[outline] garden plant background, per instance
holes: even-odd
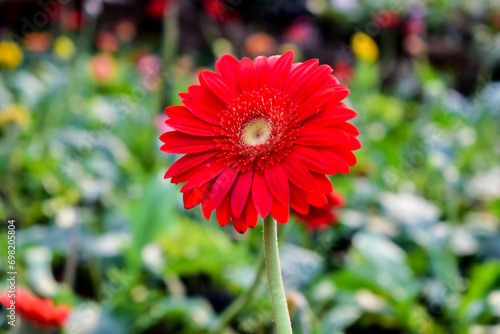
[[[1,291],[7,289],[7,219],[16,220],[17,285],[72,309],[63,333],[208,333],[219,320],[221,312],[252,285],[261,257],[262,222],[242,235],[218,225],[214,217],[206,222],[199,207],[185,211],[179,187],[162,178],[176,157],[160,153],[160,134],[166,131],[164,107],[181,103],[177,93],[198,82],[198,71],[213,68],[214,61],[227,52],[240,57],[268,56],[294,50],[296,62],[314,58],[333,67],[333,73],[351,92],[346,103],[360,114],[354,119],[363,147],[355,152],[358,162],[349,173],[331,176],[333,187],[346,198],[338,223],[322,230],[309,229],[295,218],[280,227],[280,260],[294,333],[447,333],[500,334],[500,4],[496,1],[382,1],[306,0],[286,1],[208,0],[194,1],[70,0],[0,1],[0,207]],[[272,308],[264,279],[252,297],[226,328],[227,333],[273,333]],[[4,307],[0,312],[0,332],[8,333],[7,312]]]

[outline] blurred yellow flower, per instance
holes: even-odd
[[[23,58],[23,54],[21,49],[18,44],[10,41],[0,41],[0,66],[4,66],[8,67],[12,69],[16,68],[21,62]]]
[[[351,40],[351,46],[356,56],[360,59],[369,62],[374,62],[378,59],[379,55],[379,51],[378,47],[376,43],[370,36],[366,34],[361,32],[356,32],[353,36]]]
[[[54,52],[57,57],[61,59],[66,60],[70,59],[75,53],[76,50],[73,42],[69,37],[65,36],[60,36],[55,40],[54,45]]]
[[[116,62],[112,55],[105,53],[101,53],[91,58],[89,66],[90,74],[92,78],[96,83],[101,84],[105,84],[111,81],[115,77],[116,73]]]
[[[4,127],[11,122],[17,124],[20,128],[25,129],[29,125],[30,119],[30,115],[28,110],[21,105],[17,104],[8,105],[1,110],[0,111],[0,126]]]

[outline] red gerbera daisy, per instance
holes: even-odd
[[[309,208],[308,212],[304,213],[295,212],[294,213],[298,220],[304,224],[310,232],[319,229],[324,229],[338,222],[338,210],[345,205],[345,200],[343,196],[339,193],[333,190],[330,194],[326,195],[327,199],[327,204],[323,206],[319,207],[312,205]]]
[[[165,152],[185,155],[172,165],[165,175],[173,183],[186,182],[181,189],[185,207],[189,209],[201,203],[204,215],[208,220],[212,211],[216,210],[218,223],[224,227],[231,218],[236,231],[243,233],[250,227],[256,227],[258,216],[265,217],[270,213],[279,223],[287,223],[289,215],[289,205],[298,212],[307,213],[310,205],[321,206],[327,204],[327,196],[334,189],[325,174],[348,173],[350,167],[356,163],[356,158],[352,151],[360,148],[362,144],[357,140],[358,130],[346,121],[355,117],[357,113],[341,102],[349,93],[348,89],[337,81],[330,66],[318,64],[318,59],[293,64],[293,52],[289,51],[282,56],[258,57],[253,61],[246,57],[239,62],[231,55],[224,55],[216,64],[216,72],[202,71],[199,76],[200,85],[189,86],[187,93],[180,94],[184,106],[172,106],[165,109],[169,118],[165,123],[175,130],[163,134],[160,138],[165,144],[160,149]]]
[[[71,311],[69,308],[63,305],[54,306],[53,301],[48,299],[42,299],[35,296],[30,292],[19,287],[16,287],[15,296],[11,293],[7,291],[0,294],[0,303],[4,305],[7,308],[11,307],[13,300],[15,307],[15,312],[21,316],[23,320],[41,329],[56,329],[64,326]]]

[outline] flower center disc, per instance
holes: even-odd
[[[264,144],[268,141],[271,136],[271,125],[269,121],[263,118],[258,118],[251,121],[244,126],[242,133],[241,139],[245,145],[251,147],[258,146]]]

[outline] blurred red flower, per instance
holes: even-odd
[[[217,210],[217,220],[223,227],[232,219],[234,227],[240,233],[256,226],[258,215],[265,217],[270,213],[279,223],[287,223],[289,215],[289,205],[297,212],[307,215],[310,205],[322,206],[328,203],[327,196],[334,189],[325,174],[348,173],[350,167],[356,163],[356,158],[352,151],[360,148],[357,128],[346,122],[358,114],[341,102],[350,92],[336,80],[329,65],[318,66],[318,60],[314,59],[301,63],[293,64],[294,52],[290,51],[281,56],[257,57],[254,61],[244,57],[240,62],[230,55],[224,55],[216,64],[216,73],[201,70],[199,77],[200,85],[191,85],[186,93],[179,94],[184,106],[171,106],[165,109],[169,119],[165,122],[175,130],[163,134],[160,138],[165,144],[160,149],[166,153],[186,154],[172,165],[165,175],[173,183],[186,182],[181,189],[187,210],[201,203],[204,215],[208,220],[213,210]]]
[[[310,232],[319,229],[324,229],[337,223],[339,219],[338,214],[338,210],[345,205],[345,201],[344,197],[340,193],[333,190],[330,194],[326,195],[327,199],[327,204],[323,206],[319,207],[311,205],[308,212],[304,214],[298,212],[294,212],[294,214],[300,222],[304,224]]]
[[[345,84],[349,83],[353,77],[353,69],[349,62],[343,61],[337,61],[332,64],[334,74],[339,81],[340,83]]]
[[[382,28],[392,28],[398,26],[401,21],[401,16],[399,12],[395,10],[389,9],[384,9],[375,13],[373,17],[374,21]]]
[[[71,311],[71,309],[63,305],[54,306],[53,301],[49,299],[44,299],[36,297],[29,291],[19,287],[16,287],[15,298],[12,296],[9,297],[9,292],[6,291],[0,294],[0,303],[4,305],[7,308],[11,306],[11,300],[14,302],[16,313],[20,315],[22,319],[29,323],[42,329],[55,329],[64,326]]]
[[[160,19],[164,16],[165,10],[168,11],[170,6],[176,0],[150,0],[146,8],[146,11],[149,17],[156,19]]]
[[[29,33],[24,36],[23,40],[23,44],[26,49],[32,52],[44,52],[49,49],[52,42],[52,36],[48,33],[42,32],[37,33]]]
[[[235,22],[239,21],[239,15],[235,8],[227,6],[224,1],[220,0],[203,0],[202,3],[204,9],[207,15],[217,22],[235,23]]]
[[[84,19],[83,14],[81,11],[75,10],[66,10],[63,6],[63,10],[61,12],[61,25],[63,30],[68,30],[73,31],[78,29],[82,26]]]
[[[112,53],[117,51],[119,48],[119,42],[117,38],[112,32],[106,31],[101,31],[97,33],[96,38],[96,44],[99,50],[106,52]]]

